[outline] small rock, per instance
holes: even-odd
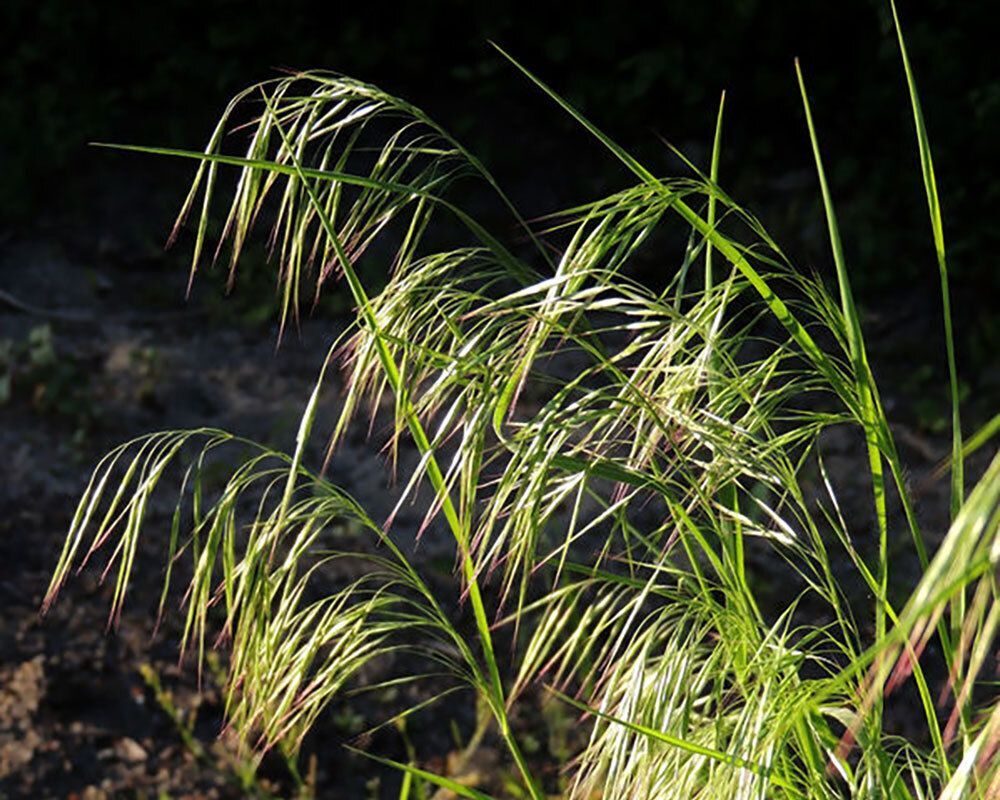
[[[4,669],[0,674],[0,726],[9,727],[16,723],[24,723],[37,710],[45,691],[44,659],[41,655],[36,657],[11,669]]]
[[[137,763],[145,761],[148,757],[145,749],[137,742],[131,738],[125,737],[116,743],[114,749],[115,755],[120,759],[128,763]]]

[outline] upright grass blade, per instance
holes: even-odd
[[[854,370],[855,384],[863,414],[861,421],[865,431],[879,539],[877,572],[875,643],[883,642],[886,634],[886,611],[892,612],[887,603],[888,575],[888,533],[881,442],[892,442],[892,435],[878,398],[878,391],[868,363],[860,321],[853,298],[834,205],[827,181],[815,126],[800,64],[796,58],[795,68],[818,176],[841,299],[841,308],[848,337],[849,353]],[[946,759],[936,716],[932,711],[929,697],[923,697],[928,723],[944,764]],[[946,660],[951,662],[953,651],[949,633],[942,625],[940,632]],[[921,562],[927,564],[924,545],[918,531],[910,526]],[[893,447],[889,447],[887,457],[893,465],[895,475],[903,470]],[[897,483],[905,506],[910,505],[905,485]],[[924,681],[920,680],[920,689],[923,694]]]
[[[952,427],[951,514],[953,520],[961,507],[964,495],[964,459],[960,413],[960,399],[954,342],[947,262],[942,216],[935,171],[927,131],[902,29],[894,0],[890,0],[890,4],[912,109],[921,167],[939,272],[946,353],[948,366]]]
[[[744,599],[759,617],[759,612],[755,599],[747,581],[743,527],[739,520],[739,497],[732,483],[727,483],[720,491],[723,502],[733,513],[733,519],[727,524],[723,540],[723,545]],[[708,225],[714,232],[716,224],[717,193],[726,91],[721,91],[715,126],[709,172],[710,183],[706,219]],[[704,292],[710,293],[715,283],[713,268],[713,246],[709,238],[705,244]],[[716,371],[719,363],[711,344],[708,360],[708,389],[710,397],[716,394]],[[723,314],[721,309],[712,328],[711,336],[717,335],[722,323]]]
[[[888,532],[884,478],[875,407],[872,397],[870,372],[863,342],[861,327],[849,281],[836,215],[823,164],[818,140],[800,64],[796,58],[795,68],[826,215],[828,234],[836,270],[849,351],[867,448],[878,536],[878,559],[876,568],[878,591],[875,601],[875,639],[881,642],[886,631],[885,608],[888,586]]]
[[[950,515],[953,521],[963,506],[965,477],[963,437],[961,423],[957,361],[955,351],[946,249],[941,208],[929,138],[895,0],[889,0],[911,105],[926,198],[939,273],[945,346],[948,369],[952,435],[950,482],[951,492]],[[957,641],[961,640],[961,632],[966,616],[966,598],[964,592],[958,592],[952,601],[951,616],[951,635]],[[968,723],[966,711],[962,708],[963,731]],[[963,657],[962,652],[950,653],[950,660]],[[953,670],[959,665],[953,664]]]
[[[713,142],[709,175],[713,191],[709,194],[707,209],[707,224],[714,230],[716,223],[716,209],[717,201],[714,188],[718,183],[719,165],[720,159],[724,109],[726,94],[724,90],[720,96]],[[714,281],[712,258],[713,252],[711,240],[708,240],[705,247],[705,268],[704,285],[706,291],[711,291]]]

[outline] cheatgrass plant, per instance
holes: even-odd
[[[253,227],[266,218],[279,271],[282,326],[293,324],[300,308],[335,279],[350,293],[357,316],[332,349],[305,409],[291,455],[210,429],[154,433],[120,446],[100,462],[80,502],[45,602],[52,603],[71,571],[101,547],[111,548],[112,616],[121,613],[151,497],[164,480],[180,479],[177,509],[166,547],[162,613],[177,573],[183,573],[183,647],[200,659],[214,645],[229,648],[228,721],[250,746],[294,753],[325,706],[378,662],[403,671],[390,681],[429,682],[417,712],[445,697],[467,699],[506,753],[523,797],[542,798],[558,784],[529,759],[511,715],[519,702],[552,702],[586,721],[577,752],[560,767],[561,791],[571,798],[1000,798],[1000,704],[988,680],[994,677],[1000,553],[1000,457],[965,497],[963,458],[944,237],[931,154],[905,46],[899,35],[941,281],[953,419],[951,527],[930,553],[868,359],[803,75],[796,69],[826,213],[837,287],[794,269],[760,223],[722,191],[717,177],[724,108],[719,106],[710,166],[683,179],[664,179],[618,146],[525,68],[518,69],[620,159],[634,177],[630,186],[528,226],[480,162],[421,111],[375,87],[326,72],[301,73],[256,85],[233,99],[203,152],[132,148],[196,160],[197,173],[180,218],[196,217],[193,274],[207,248],[228,249],[234,271]],[[307,456],[325,378],[335,368],[345,376],[343,407],[328,447],[332,456],[359,413],[387,416],[389,454],[406,441],[420,456],[401,482],[403,497],[426,503],[424,523],[454,540],[457,594],[443,599],[411,549],[412,534],[370,517]],[[824,430],[853,429],[869,478],[871,515],[845,512],[823,460]],[[521,233],[508,245],[448,197],[452,183],[485,180],[508,208]],[[482,799],[483,792],[417,762],[395,763],[372,751],[370,757],[403,771],[403,797],[420,784]],[[903,603],[891,601],[891,547],[911,548],[923,574]],[[903,686],[913,700],[908,737],[889,733],[885,717]],[[227,447],[243,458],[222,487],[208,485],[206,464]],[[386,260],[385,284],[375,291],[356,265],[366,250]],[[631,263],[662,263],[660,285],[630,278]],[[347,520],[370,541],[352,549],[333,533]],[[219,241],[211,242],[209,221],[221,196],[228,207]],[[250,139],[241,155],[223,148],[234,126]],[[674,259],[662,250],[679,233],[687,244]],[[979,447],[996,425],[969,441]],[[219,189],[232,171],[236,188]]]

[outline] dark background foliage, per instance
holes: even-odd
[[[722,182],[759,212],[774,207],[772,228],[816,224],[812,207],[790,210],[787,193],[800,187],[813,191],[806,137],[792,70],[793,56],[802,57],[850,248],[860,260],[858,281],[875,290],[911,278],[933,278],[915,147],[887,4],[877,0],[813,2],[745,0],[711,3],[604,4],[588,11],[565,4],[496,2],[370,3],[347,6],[298,0],[280,2],[179,0],[157,3],[69,3],[62,0],[7,0],[0,21],[8,39],[0,59],[0,203],[5,227],[21,226],[52,206],[86,207],[93,193],[102,191],[99,175],[123,157],[87,148],[91,139],[198,147],[231,93],[282,68],[329,68],[376,83],[424,107],[477,151],[532,214],[614,186],[616,165],[505,63],[486,43],[493,38],[535,70],[601,125],[663,172],[674,169],[660,136],[702,161],[720,89],[729,92]],[[996,132],[1000,126],[1000,75],[985,3],[932,1],[900,4],[937,158],[956,281],[993,279],[998,226],[986,223],[998,208]]]

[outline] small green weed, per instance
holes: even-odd
[[[59,354],[51,326],[44,324],[30,328],[24,340],[0,339],[0,406],[8,404],[19,398],[25,401],[37,412],[69,423],[74,429],[72,440],[77,447],[83,443],[97,421],[97,410],[91,394],[90,370],[75,359]]]

